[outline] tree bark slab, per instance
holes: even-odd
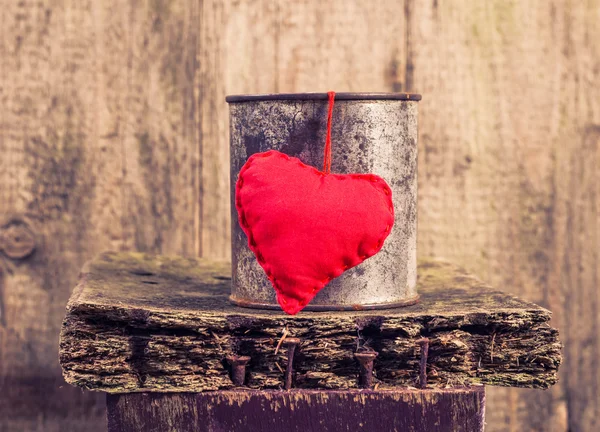
[[[240,308],[229,303],[230,263],[198,259],[160,256],[137,253],[106,253],[87,264],[68,304],[60,341],[60,359],[66,381],[81,388],[116,393],[148,391],[165,392],[198,392],[233,388],[226,356],[245,355],[251,358],[246,370],[245,386],[251,389],[277,389],[283,386],[287,354],[280,342],[283,336],[301,338],[294,362],[294,387],[309,389],[357,389],[359,365],[353,357],[356,351],[376,350],[379,354],[374,363],[375,385],[378,390],[418,385],[420,353],[418,341],[424,337],[429,339],[427,371],[429,388],[441,388],[477,384],[537,388],[547,388],[556,382],[561,356],[557,330],[549,326],[551,311],[491,288],[452,264],[433,260],[420,262],[418,288],[421,298],[417,305],[402,308],[374,311],[332,312],[303,312],[293,317],[281,312]]]

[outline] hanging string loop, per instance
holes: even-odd
[[[328,94],[328,109],[327,128],[324,155],[323,172],[328,175],[331,171],[331,129],[333,106],[334,106],[335,92],[330,90],[327,94]]]

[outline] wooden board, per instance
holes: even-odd
[[[0,219],[26,221],[36,236],[36,253],[16,260],[0,250],[0,372],[3,384],[0,400],[0,429],[15,431],[103,430],[102,400],[65,387],[58,368],[56,340],[70,290],[84,261],[106,248],[226,257],[229,249],[228,153],[226,93],[311,91],[416,91],[424,94],[420,107],[419,254],[445,257],[480,275],[484,280],[554,310],[554,325],[562,331],[567,355],[560,382],[549,391],[489,389],[487,431],[523,430],[582,431],[598,429],[600,395],[598,314],[600,117],[600,6],[598,0],[581,2],[552,0],[429,1],[403,0],[362,1],[208,0],[187,2],[131,0],[115,3],[40,0],[4,3],[0,15]],[[137,138],[147,135],[154,150],[150,161]]]
[[[136,250],[195,255],[199,253],[199,178],[198,111],[193,95],[198,93],[197,35],[198,31],[198,2],[159,2],[127,1],[115,3],[65,0],[3,1],[0,11],[0,378],[0,430],[8,432],[105,431],[104,397],[79,391],[63,383],[58,362],[58,336],[67,300],[83,263],[104,249]],[[26,254],[23,243],[34,247]]]
[[[488,393],[487,431],[583,431],[599,429],[600,407],[600,375],[596,373],[600,352],[598,273],[599,269],[600,185],[600,43],[600,1],[592,0],[580,2],[555,0],[425,1],[409,0],[373,2],[368,1],[288,2],[236,2],[225,15],[227,46],[221,58],[225,93],[310,91],[332,89],[339,91],[410,91],[422,93],[419,134],[419,255],[445,257],[482,276],[484,280],[551,309],[555,314],[553,324],[562,330],[567,354],[560,382],[548,392],[491,388]]]
[[[597,372],[600,345],[598,297],[600,170],[600,44],[600,27],[591,23],[600,19],[600,1],[589,1],[414,1],[410,3],[410,27],[409,58],[414,68],[413,89],[423,93],[420,124],[419,195],[419,254],[445,257],[482,276],[488,282],[553,310],[553,324],[561,330],[565,345],[565,362],[559,384],[547,392],[489,389],[488,422],[490,431],[584,431],[600,429],[600,376]]]
[[[144,393],[107,395],[108,423],[108,432],[162,432],[170,429],[179,432],[247,432],[329,432],[352,431],[427,432],[436,430],[459,432],[482,432],[484,428],[485,393],[483,387],[447,390],[343,391],[226,391],[176,394]]]
[[[239,308],[228,302],[230,265],[211,261],[130,253],[105,253],[87,265],[69,303],[61,335],[60,356],[66,382],[83,388],[116,393],[143,391],[200,391],[232,388],[226,357],[233,354],[250,356],[247,386],[255,389],[282,388],[286,357],[285,349],[278,350],[277,345],[284,332],[302,340],[295,366],[295,388],[357,388],[358,365],[352,357],[358,349],[371,349],[380,353],[375,362],[377,385],[382,388],[417,385],[421,352],[417,341],[424,336],[430,338],[428,383],[435,388],[476,383],[496,385],[545,388],[555,383],[560,359],[560,345],[557,332],[547,325],[551,313],[538,306],[494,290],[451,264],[426,260],[419,265],[419,304],[409,307],[377,311],[333,312],[304,312],[292,317],[281,312]]]
[[[600,28],[594,24],[600,17],[600,2],[546,1],[419,1],[413,0],[370,2],[341,1],[321,2],[236,2],[218,9],[226,43],[216,39],[221,77],[211,89],[219,93],[309,91],[331,89],[339,91],[415,91],[425,95],[420,108],[419,248],[421,256],[441,256],[463,265],[488,281],[556,311],[555,325],[564,331],[569,354],[561,382],[547,393],[491,389],[488,395],[488,431],[550,430],[557,431],[597,429],[600,379],[595,373],[600,341],[598,322],[598,256],[600,136],[600,46],[592,41],[600,39]],[[226,109],[216,105],[213,111],[226,129]],[[226,136],[212,142],[217,149],[227,145]],[[213,218],[228,218],[225,208]]]

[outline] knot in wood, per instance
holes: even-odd
[[[35,235],[26,223],[21,220],[17,219],[10,221],[0,229],[0,247],[9,258],[17,260],[26,258],[32,254],[36,246]]]

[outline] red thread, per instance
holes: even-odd
[[[328,94],[328,104],[329,102],[328,110],[327,131],[326,136],[326,140],[324,153],[324,157],[323,172],[328,175],[331,171],[331,129],[333,106],[334,106],[335,92],[330,90],[327,94]]]

